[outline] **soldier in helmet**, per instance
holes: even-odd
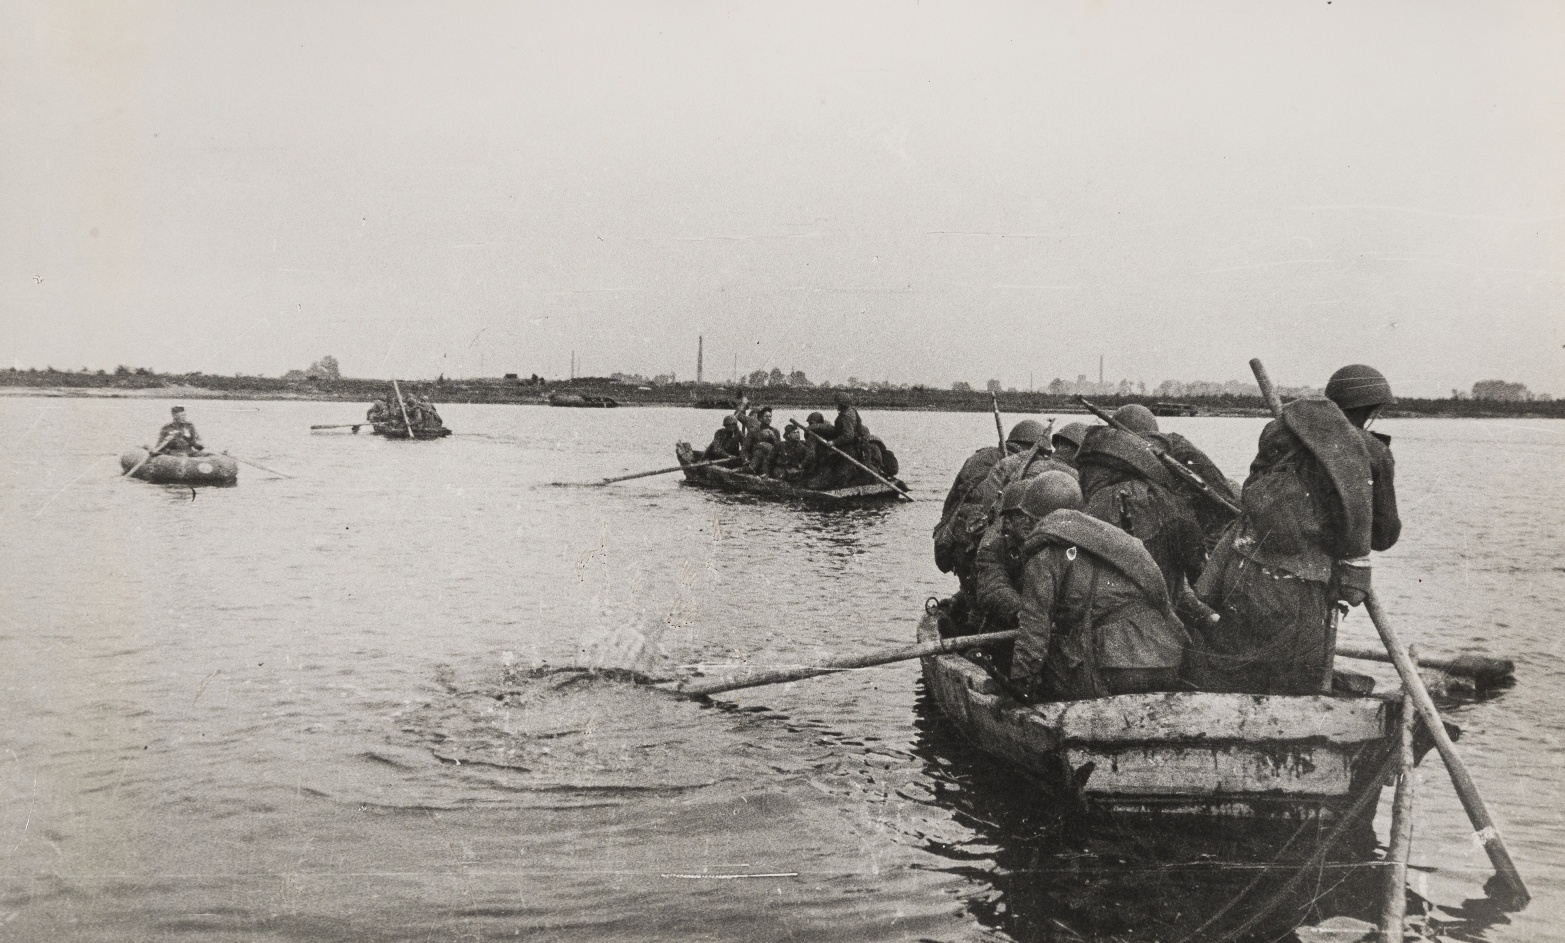
[[[1172,608],[1162,574],[1142,543],[1120,529],[1080,511],[1081,495],[1070,476],[1052,471],[1026,483],[1027,494],[1021,499],[1029,514],[1043,513],[1021,545],[1019,631],[1008,675],[1014,688],[1028,700],[1070,700],[1115,694],[1176,689],[1190,637]]]
[[[1073,422],[1053,433],[1051,440],[1054,450],[1052,457],[1058,461],[1076,468],[1075,456],[1089,427],[1085,424],[1080,422]]]
[[[994,469],[1005,461],[1015,462],[1008,469],[1035,467],[1038,474],[1052,468],[1040,443],[1047,435],[1047,428],[1035,420],[1024,420],[1013,426],[1005,441],[1007,456],[1000,456],[997,448],[980,450],[968,459],[959,473],[946,502],[947,510],[934,533],[936,562],[943,572],[955,572],[962,585],[964,598],[971,600],[975,591],[972,581],[972,565],[979,541],[988,524],[991,507],[1005,487],[1016,475],[993,476]],[[1039,453],[1046,457],[1038,461]]]
[[[803,441],[800,428],[791,423],[785,429],[782,441],[773,455],[769,476],[790,482],[798,480],[804,475],[810,447]]]
[[[1160,445],[1165,452],[1191,470],[1219,495],[1232,501],[1237,501],[1237,493],[1227,478],[1210,458],[1189,440],[1178,433],[1160,431],[1155,415],[1146,407],[1139,404],[1128,404],[1115,411],[1114,418],[1143,437]],[[1178,477],[1173,477],[1172,491],[1185,505],[1201,527],[1205,552],[1214,547],[1222,532],[1232,520],[1232,512],[1220,503],[1207,497]]]
[[[1081,490],[1086,499],[1086,512],[1099,520],[1114,525],[1142,542],[1161,572],[1171,600],[1180,616],[1195,623],[1210,622],[1213,612],[1189,587],[1199,578],[1207,557],[1200,526],[1179,493],[1180,483],[1141,437],[1109,426],[1095,426],[1088,430],[1075,457],[1081,472]]]
[[[1263,431],[1242,494],[1243,513],[1218,544],[1196,589],[1221,615],[1221,622],[1206,633],[1206,648],[1192,663],[1191,679],[1203,689],[1252,693],[1314,694],[1328,691],[1338,608],[1362,604],[1371,586],[1369,552],[1390,549],[1400,534],[1390,438],[1366,430],[1378,410],[1394,401],[1388,381],[1377,369],[1352,364],[1335,372],[1326,386],[1326,397],[1294,400]]]
[[[158,437],[159,445],[153,454],[182,454],[186,455],[203,454],[204,446],[194,426],[186,419],[184,406],[176,405],[171,408],[171,421],[160,429]]]

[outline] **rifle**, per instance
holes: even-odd
[[[1154,441],[1133,431],[1104,410],[1088,401],[1084,396],[1077,394],[1074,398],[1083,406],[1112,428],[1136,436],[1171,471],[1184,482],[1212,502],[1227,509],[1236,515],[1242,514],[1242,508],[1207,484],[1198,474],[1169,453]]]
[[[1002,456],[1006,453],[1006,437],[1004,431],[997,400],[997,395],[995,391],[991,390],[991,396],[992,408],[1000,449]]]

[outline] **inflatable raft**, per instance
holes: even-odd
[[[135,469],[132,477],[158,484],[209,485],[232,485],[237,484],[238,462],[230,456],[210,453],[197,455],[163,454],[148,458],[149,452],[146,448],[134,448],[123,453],[120,459],[123,473]]]

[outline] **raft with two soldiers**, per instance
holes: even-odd
[[[748,400],[742,398],[734,414],[724,417],[723,423],[706,449],[698,451],[687,442],[676,443],[675,454],[687,484],[834,509],[913,500],[906,484],[896,477],[899,470],[896,456],[879,437],[869,432],[847,392],[839,392],[834,399],[838,415],[829,423],[820,412],[811,412],[803,423],[790,419],[780,432],[773,423],[773,409],[768,406],[748,407]]]

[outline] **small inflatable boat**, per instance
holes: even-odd
[[[130,477],[161,484],[208,485],[233,485],[237,483],[238,463],[231,456],[210,453],[189,455],[183,454],[161,454],[148,458],[149,452],[146,448],[134,448],[123,453],[120,459],[123,473],[136,469]]]

